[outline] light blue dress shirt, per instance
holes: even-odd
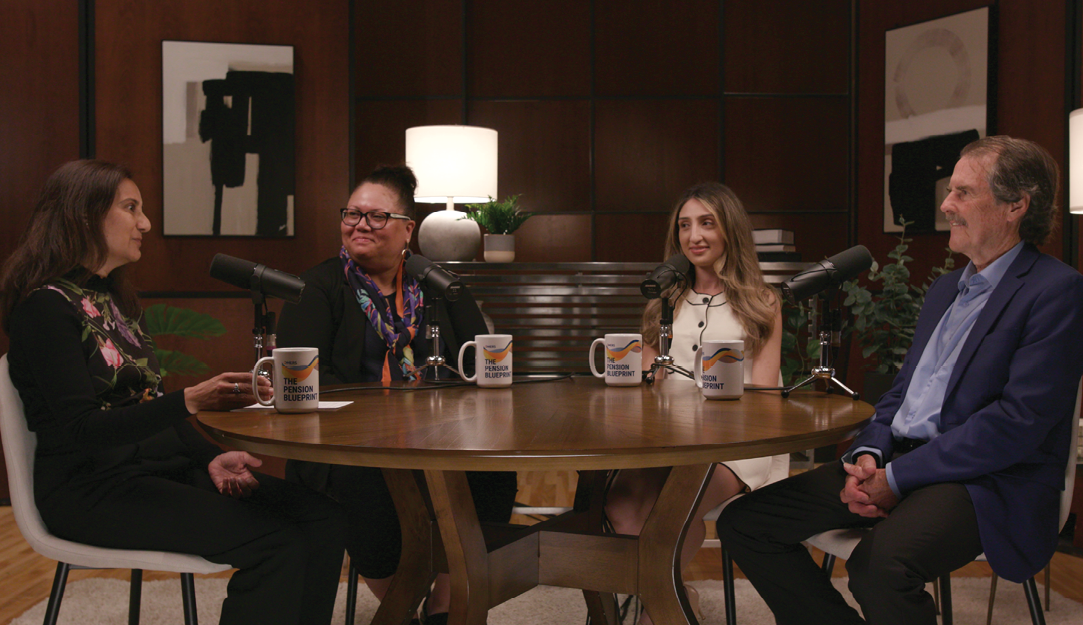
[[[941,318],[919,359],[904,398],[892,421],[891,430],[896,439],[906,438],[930,441],[940,435],[940,417],[947,386],[963,345],[989,298],[1023,247],[1022,241],[978,273],[972,261],[968,264],[958,282],[959,293],[952,304]],[[892,466],[889,461],[886,466],[886,477],[890,487],[897,497],[902,497],[893,475]],[[879,449],[861,448],[853,452],[855,456],[862,451],[870,451],[879,456]]]

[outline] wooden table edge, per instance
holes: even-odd
[[[464,450],[395,450],[273,441],[220,430],[199,421],[202,428],[216,441],[227,446],[281,458],[346,465],[399,469],[489,471],[559,470],[573,469],[588,470],[630,469],[718,462],[791,453],[833,444],[855,436],[869,422],[868,418],[859,422],[806,435],[765,440],[758,443],[720,444],[692,447],[641,449],[618,452],[611,450],[549,450],[529,452],[478,451]]]

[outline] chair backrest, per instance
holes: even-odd
[[[23,404],[11,380],[8,355],[0,356],[0,435],[7,467],[12,508],[17,525],[27,543],[40,555],[81,568],[124,568],[208,574],[228,570],[230,565],[212,563],[196,555],[155,551],[102,548],[69,541],[52,535],[40,516],[34,497],[33,472],[37,438],[27,427]]]
[[[1073,498],[1080,442],[1079,438],[1081,411],[1083,404],[1083,379],[1081,379],[1077,394],[1072,420],[1069,455],[1065,473],[1065,487],[1061,497],[1060,516],[1058,528],[1063,529],[1069,515]]]
[[[4,354],[0,359],[0,434],[7,468],[12,509],[17,524],[25,539],[37,550],[35,540],[49,533],[38,512],[34,498],[33,470],[36,446],[36,435],[27,428],[23,404],[10,378],[8,355]]]

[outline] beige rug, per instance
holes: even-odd
[[[574,590],[540,587],[493,609],[488,620],[489,625],[581,625],[585,622],[586,610],[579,592]],[[128,582],[119,580],[103,579],[89,579],[69,583],[60,611],[59,624],[114,625],[127,622]],[[179,580],[144,582],[141,621],[142,625],[175,624],[183,622]],[[960,625],[984,624],[989,585],[989,578],[958,578],[951,580],[955,622]],[[999,584],[993,622],[1000,625],[1030,624],[1022,587],[1002,580]],[[742,625],[769,625],[775,622],[766,607],[745,579],[739,579],[736,588],[738,622]],[[199,621],[204,625],[217,624],[227,579],[197,579],[197,601]],[[700,590],[704,625],[723,625],[725,621],[721,581],[701,581],[692,583]],[[1054,592],[1052,611],[1045,613],[1048,625],[1078,625],[1083,622],[1083,605],[1067,599]],[[364,588],[360,588],[356,624],[368,625],[376,608],[376,601]],[[13,621],[11,625],[37,625],[42,623],[47,600],[43,601]],[[333,623],[344,623],[345,584],[341,584]],[[845,579],[835,579],[836,586],[845,589]]]

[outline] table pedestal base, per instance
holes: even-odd
[[[485,625],[488,610],[541,584],[582,589],[593,623],[616,625],[617,617],[613,594],[638,594],[657,625],[687,625],[696,623],[685,594],[678,563],[684,538],[714,464],[674,466],[639,537],[602,533],[605,472],[581,472],[577,496],[579,509],[533,526],[492,525],[480,526],[464,471],[424,471],[424,479],[432,505],[430,509],[414,471],[385,469],[384,474],[394,498],[403,533],[403,551],[395,577],[373,620],[373,625],[407,625],[439,570],[450,572],[452,581],[449,625]]]

